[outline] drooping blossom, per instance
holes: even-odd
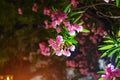
[[[21,8],[18,8],[18,14],[21,15],[23,14],[23,12]]]
[[[39,42],[40,51],[41,49],[41,54],[45,56],[50,56],[50,48],[46,46],[46,43],[45,42],[41,42],[40,44]]]
[[[68,48],[72,51],[75,51],[75,47],[76,46],[72,45]]]
[[[76,31],[73,30],[69,31],[69,34],[72,36],[76,35],[75,34],[75,32]]]
[[[37,12],[38,10],[38,4],[37,3],[33,3],[32,10],[33,12]]]
[[[106,67],[105,72],[105,74],[101,76],[105,79],[103,80],[111,80],[116,77],[120,77],[120,69],[115,68],[112,64],[108,64]]]
[[[57,50],[56,53],[57,56],[62,56],[63,52],[63,50]]]
[[[64,51],[63,49],[63,55],[68,57],[71,56],[71,52],[70,51],[65,49]]]

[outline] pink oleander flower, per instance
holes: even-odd
[[[53,20],[51,24],[52,28],[56,28],[57,24],[58,26],[58,21],[56,19],[54,22]]]
[[[74,28],[78,33],[82,31],[83,29],[83,27],[78,25],[79,24],[74,24]]]
[[[69,26],[71,26],[70,21],[65,22],[64,20],[63,24],[68,27]]]
[[[61,32],[61,28],[57,27],[56,30],[57,33],[60,33]]]
[[[40,51],[41,49],[41,54],[45,56],[50,56],[50,48],[46,46],[46,43],[45,42],[41,42],[40,44],[39,42]]]
[[[70,0],[73,7],[77,7],[77,1],[75,0]]]
[[[72,51],[75,51],[75,47],[76,46],[72,45],[68,48]]]
[[[62,56],[63,50],[57,50],[56,53],[57,56]]]
[[[73,30],[69,31],[69,34],[72,36],[76,35],[75,34],[75,32],[76,31]]]
[[[32,10],[33,12],[37,12],[38,10],[38,4],[37,3],[33,3]]]
[[[63,43],[63,37],[60,35],[59,34],[56,38],[56,43],[59,45]]]
[[[58,24],[62,23],[63,20],[67,18],[67,14],[63,12],[59,11],[55,11],[57,12],[53,12],[51,15],[52,21],[56,21],[57,19]]]
[[[21,8],[18,8],[18,14],[21,15],[23,14],[23,12]]]
[[[45,20],[44,22],[46,30],[47,29],[51,27],[48,22],[48,20]]]
[[[101,76],[105,79],[103,80],[111,80],[116,77],[120,77],[120,69],[115,68],[112,64],[108,64],[106,67],[105,72],[107,72],[103,75]]]
[[[71,56],[71,55],[70,51],[65,49],[64,51],[63,49],[63,55],[67,56],[67,57]]]
[[[52,45],[56,43],[55,42],[53,39],[49,39],[48,42],[51,46]]]
[[[50,16],[51,14],[51,10],[46,8],[44,8],[44,13],[43,11],[44,15],[46,15]]]

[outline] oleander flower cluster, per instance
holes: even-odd
[[[74,39],[77,33],[82,32],[83,28],[82,25],[78,25],[77,23],[73,23],[72,20],[71,22],[68,16],[70,13],[71,12],[66,12],[59,10],[53,11],[50,9],[44,8],[44,13],[43,11],[44,15],[45,15],[49,17],[50,17],[51,20],[46,20],[44,21],[45,27],[45,29],[54,29],[56,31],[57,35],[57,36],[54,37],[56,38],[52,38],[48,39],[48,42],[46,43],[43,42],[39,44],[41,52],[41,54],[45,55],[46,56],[50,56],[52,53],[58,55],[56,56],[61,56],[63,55],[68,57],[72,54],[70,53],[75,50],[75,46],[77,42],[75,39]],[[52,33],[51,34],[52,36]]]
[[[114,67],[114,65],[110,64],[109,63],[106,67],[105,72],[106,73],[102,75],[102,78],[104,78],[104,80],[111,80],[116,77],[120,77],[120,69]]]

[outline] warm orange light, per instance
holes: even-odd
[[[13,75],[7,75],[5,80],[13,80]]]
[[[13,75],[0,75],[0,80],[13,80]]]

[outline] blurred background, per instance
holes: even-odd
[[[112,29],[111,26],[109,26],[112,21],[113,25],[120,25],[119,20],[114,19],[114,20],[104,17],[101,18],[96,12],[98,11],[103,13],[104,14],[119,14],[115,12],[120,10],[113,7],[104,5],[100,5],[95,7],[89,7],[88,9],[88,5],[91,5],[101,3],[106,4],[104,1],[100,0],[79,0],[79,4],[77,6],[77,10],[85,11],[85,13],[81,15],[81,21],[83,21],[84,22],[83,27],[89,30],[91,32],[87,33],[81,33],[77,34],[76,39],[79,42],[74,53],[73,51],[71,57],[63,57],[65,56],[58,57],[54,55],[49,57],[48,57],[41,55],[39,48],[39,42],[44,41],[49,37],[52,37],[51,30],[47,30],[45,29],[44,20],[49,18],[44,15],[43,16],[43,11],[44,7],[51,8],[51,7],[60,8],[61,10],[65,8],[70,2],[69,0],[2,0],[0,3],[0,80],[97,80],[100,76],[97,72],[104,69],[105,62],[107,62],[106,59],[100,59],[100,56],[102,52],[98,50],[98,45],[102,44],[102,40],[104,40],[104,34]],[[119,27],[115,26],[114,31],[118,29],[118,28]],[[37,6],[33,5],[37,3]],[[114,11],[110,11],[111,8]],[[33,9],[35,6],[35,10]],[[108,26],[110,27],[106,27],[106,25]]]

